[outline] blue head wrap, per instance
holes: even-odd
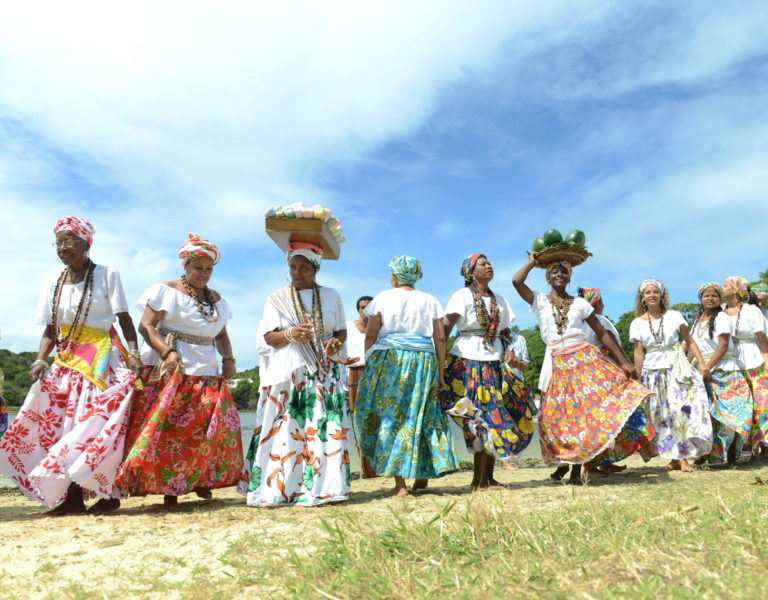
[[[402,284],[412,286],[422,278],[421,263],[417,258],[405,255],[401,255],[394,258],[390,261],[389,266],[391,273],[395,280]]]

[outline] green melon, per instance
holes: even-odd
[[[563,243],[563,238],[561,233],[555,229],[549,229],[544,232],[542,237],[547,247],[557,244]]]
[[[575,229],[566,234],[564,239],[568,243],[574,242],[571,245],[585,246],[585,235],[583,231]]]
[[[547,245],[543,237],[539,237],[534,240],[532,244],[532,248],[533,252],[538,252],[544,249]]]

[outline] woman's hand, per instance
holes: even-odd
[[[441,391],[448,389],[448,387],[445,381],[443,374],[441,373],[438,377],[438,390]]]
[[[129,368],[134,374],[137,377],[139,377],[143,368],[143,364],[140,358],[138,358],[135,356],[131,356],[129,355],[127,363]]]
[[[324,349],[326,356],[332,356],[338,353],[342,349],[343,344],[338,338],[332,337],[324,343]]]
[[[48,366],[47,364],[39,363],[31,367],[28,373],[29,380],[33,383],[42,380],[43,377]]]
[[[226,379],[230,379],[236,375],[236,362],[233,360],[222,360],[222,377]]]
[[[702,377],[705,382],[709,382],[711,377],[711,368],[704,366],[701,370]]]
[[[347,366],[352,365],[360,361],[361,357],[353,357],[343,358],[339,357],[341,358],[336,359],[335,363],[336,362],[341,365]]]
[[[507,363],[510,367],[515,368],[517,367],[517,361],[515,353],[513,351],[509,351],[503,355],[503,362]]]
[[[631,379],[637,380],[639,379],[638,374],[636,369],[633,365],[628,362],[624,362],[621,366],[622,370],[627,377]]]
[[[162,370],[166,372],[171,373],[176,371],[181,365],[180,356],[176,350],[171,350],[166,357],[163,362]]]

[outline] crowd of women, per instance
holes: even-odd
[[[509,330],[515,316],[507,299],[491,290],[494,271],[486,255],[470,254],[460,267],[464,285],[453,294],[444,310],[436,297],[415,288],[423,273],[416,257],[399,256],[390,261],[391,288],[359,301],[360,319],[347,323],[339,293],[317,283],[323,251],[313,244],[293,242],[286,249],[290,283],[269,295],[257,333],[261,383],[253,436],[243,459],[239,416],[226,383],[237,371],[226,327],[233,314],[225,298],[207,286],[221,254],[213,243],[191,234],[179,249],[182,277],[150,286],[138,299],[142,352],[117,270],[91,261],[94,227],[82,218],[64,217],[53,227],[58,257],[66,268],[44,285],[36,315],[44,330],[29,376],[34,385],[0,443],[0,472],[12,479],[27,496],[48,506],[52,515],[85,513],[85,499],[99,498],[86,512],[100,514],[118,509],[122,497],[161,494],[167,507],[189,492],[210,499],[213,489],[236,485],[250,506],[346,502],[350,493],[350,442],[354,433],[367,474],[394,477],[396,497],[425,487],[428,481],[460,469],[448,420],[455,419],[474,458],[473,489],[493,489],[495,462],[512,463],[532,441],[537,418],[543,460],[559,467],[550,477],[574,483],[609,476],[625,467],[615,464],[633,454],[667,459],[669,470],[692,471],[691,463],[734,464],[747,448],[755,461],[768,454],[768,322],[765,311],[768,289],[735,276],[700,286],[700,311],[691,324],[670,307],[668,291],[660,281],[648,278],[639,285],[629,337],[634,345],[633,361],[622,351],[618,333],[605,317],[599,288],[579,288],[576,298],[567,292],[573,266],[561,260],[546,264],[547,294],[531,290],[525,280],[538,261],[535,253],[513,278],[514,288],[535,314],[546,350],[539,382],[541,404],[519,376],[525,364]],[[445,346],[455,327],[457,333],[450,349]],[[55,348],[53,365],[46,360]]]

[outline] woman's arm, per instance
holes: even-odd
[[[266,343],[270,346],[277,349],[281,348],[291,343],[291,339],[300,342],[311,338],[313,334],[313,326],[309,323],[303,323],[296,326],[283,329],[276,329],[263,335]]]
[[[442,319],[435,319],[433,322],[433,340],[438,361],[438,381],[439,389],[443,389],[445,386],[443,371],[445,362],[445,356],[446,350],[444,330]]]
[[[765,333],[761,332],[756,332],[757,340],[759,349],[764,361],[764,369],[768,371],[768,338]]]
[[[643,344],[641,340],[634,340],[634,360],[635,368],[638,374],[641,374],[643,366],[645,355]]]
[[[441,323],[441,327],[444,331],[444,339],[447,340],[450,336],[451,331],[460,317],[460,315],[456,313],[451,313],[446,315],[444,319]]]
[[[229,379],[236,375],[236,361],[234,358],[230,339],[227,330],[225,326],[214,339],[217,351],[222,357],[222,377]]]
[[[730,335],[727,333],[723,333],[718,336],[718,346],[709,361],[703,367],[702,374],[705,380],[708,380],[710,376],[712,368],[722,359],[728,349]]]
[[[147,344],[154,350],[160,354],[163,361],[163,369],[170,372],[175,371],[180,365],[180,356],[178,352],[170,347],[158,331],[157,326],[165,314],[165,311],[157,311],[148,306],[146,306],[139,325],[139,331]]]
[[[701,372],[704,373],[705,364],[699,348],[690,334],[687,324],[681,324],[679,328],[679,334],[681,339],[686,345],[688,349],[693,355],[697,361]]]
[[[602,327],[594,312],[584,321],[591,327],[602,344],[606,347],[628,377],[637,379],[638,375],[636,368],[632,365],[616,343],[612,335]]]
[[[530,272],[535,266],[535,253],[533,253],[528,256],[528,261],[514,276],[512,282],[515,289],[523,300],[529,304],[533,304],[534,296],[533,291],[529,288],[525,282]]]
[[[369,349],[373,346],[378,338],[382,320],[380,312],[374,315],[369,317],[366,327],[364,346],[364,351],[367,353]]]
[[[46,360],[52,350],[55,346],[55,338],[56,334],[54,326],[49,324],[46,327],[41,337],[37,356],[28,373],[28,376],[31,382],[38,381],[42,379],[48,366]]]
[[[118,321],[125,340],[129,350],[128,365],[135,375],[139,375],[143,367],[138,350],[137,333],[133,321],[128,312],[122,312],[117,314]]]

